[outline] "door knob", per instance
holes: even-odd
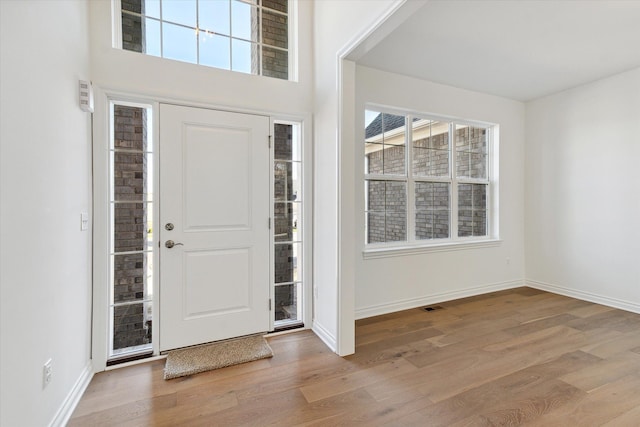
[[[165,247],[170,249],[171,248],[175,247],[173,246],[183,245],[183,243],[177,243],[172,240],[167,240],[165,243]]]

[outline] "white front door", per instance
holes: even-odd
[[[160,234],[160,351],[266,331],[270,324],[269,299],[269,232],[268,225],[270,192],[269,177],[269,117],[162,104],[160,108],[160,223],[156,227]]]

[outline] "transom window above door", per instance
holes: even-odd
[[[290,79],[289,28],[289,0],[121,0],[121,40],[123,49],[160,57],[244,73],[284,79]]]

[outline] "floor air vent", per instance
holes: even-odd
[[[422,307],[422,310],[429,312],[437,310],[440,310],[444,308],[441,306],[428,306],[426,307]]]

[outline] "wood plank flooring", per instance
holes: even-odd
[[[162,380],[163,360],[96,374],[76,410],[68,426],[331,426],[346,425],[381,426],[500,426],[517,425],[546,426],[640,426],[640,315],[528,288],[519,288],[440,304],[442,308],[432,311],[414,309],[361,320],[356,325],[356,354],[343,358],[333,354],[310,330],[268,338],[275,354],[273,358],[168,381]]]

